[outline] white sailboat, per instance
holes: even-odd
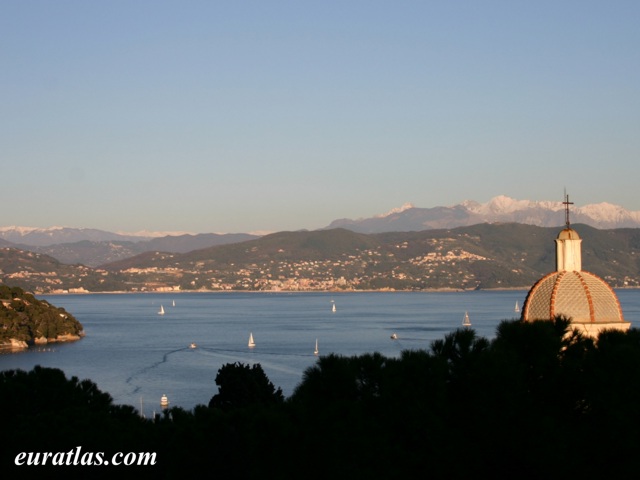
[[[318,355],[319,353],[318,344],[318,340],[316,339],[314,354],[314,355]]]
[[[176,306],[175,301],[174,299],[172,302],[172,306],[175,307]]]
[[[518,301],[516,301],[514,310],[516,313],[521,311],[520,310],[519,306]]]
[[[332,305],[332,312],[335,313],[336,311],[336,306],[334,302]]]
[[[248,347],[251,348],[255,347],[255,343],[251,332],[249,338],[248,343]]]
[[[462,324],[463,326],[467,327],[471,326],[470,318],[469,317],[468,312],[465,312],[465,313]]]
[[[158,315],[164,315],[165,313],[163,306],[161,304],[160,309],[158,312]]]

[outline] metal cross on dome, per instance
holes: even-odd
[[[567,194],[565,190],[565,200],[563,203],[565,206],[565,223],[568,229],[570,226],[570,219],[569,215],[570,215],[569,209],[569,205],[573,205],[573,202],[571,202],[570,203],[568,194]]]

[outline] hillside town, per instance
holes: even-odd
[[[437,251],[403,261],[398,261],[393,253],[382,253],[380,249],[363,251],[358,255],[346,255],[338,260],[269,261],[261,264],[255,263],[239,266],[229,265],[227,269],[209,268],[204,261],[196,264],[192,270],[183,270],[173,267],[131,268],[120,272],[128,277],[134,291],[222,290],[286,291],[379,290],[418,290],[428,288],[449,288],[456,289],[475,288],[477,284],[476,277],[467,269],[470,263],[488,260],[483,257],[461,250],[445,251],[441,245]],[[399,249],[407,248],[406,243],[395,246]]]
[[[38,293],[205,291],[334,291],[377,290],[384,291],[465,290],[507,288],[526,288],[550,269],[555,229],[511,224],[484,225],[449,230],[399,233],[388,236],[358,234],[342,230],[311,232],[285,232],[268,237],[181,254],[157,251],[98,267],[64,263],[44,254],[7,247],[0,248],[0,281]],[[615,288],[636,287],[640,285],[636,250],[637,230],[602,231],[585,227],[583,231],[592,239],[584,253],[586,265]],[[615,248],[601,249],[602,242],[611,240]],[[525,244],[529,238],[537,240]]]
[[[379,248],[342,256],[331,260],[269,260],[261,263],[231,264],[218,267],[213,261],[201,261],[185,267],[166,266],[134,267],[115,272],[81,266],[61,266],[59,270],[39,271],[26,265],[20,266],[12,273],[0,272],[7,283],[34,286],[35,293],[80,293],[100,291],[129,291],[134,292],[157,291],[227,291],[232,290],[265,291],[400,290],[449,289],[474,289],[480,283],[470,267],[475,262],[487,262],[487,258],[459,249],[446,250],[446,241],[439,241],[432,252],[402,260],[397,254]],[[157,252],[158,259],[170,262],[174,255]],[[406,250],[409,245],[405,242],[394,246],[399,251]],[[37,259],[38,254],[26,252],[28,258]]]

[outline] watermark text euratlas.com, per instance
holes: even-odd
[[[62,466],[132,466],[156,465],[156,452],[127,452],[129,453],[118,452],[109,457],[103,452],[82,452],[80,445],[66,452],[21,452],[16,455],[14,464],[18,466],[42,466],[47,465]]]

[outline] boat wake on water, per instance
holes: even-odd
[[[207,347],[199,344],[196,349],[189,346],[169,351],[164,354],[160,360],[138,370],[125,379],[125,383],[133,388],[130,394],[136,394],[140,392],[143,387],[135,380],[170,362],[171,357],[182,352],[192,354],[221,359],[230,362],[259,363],[265,368],[282,372],[289,374],[295,374],[300,373],[294,368],[289,367],[273,362],[264,360],[263,356],[278,357],[283,357],[316,358],[312,351],[308,354],[298,353],[284,353],[264,351],[257,352],[251,351],[249,352],[245,349],[231,349]],[[260,359],[256,359],[258,355]]]
[[[126,384],[131,385],[135,387],[132,393],[137,393],[141,387],[139,386],[134,386],[132,382],[135,378],[140,376],[168,362],[169,356],[176,353],[188,349],[186,348],[181,348],[179,349],[173,350],[164,354],[161,360],[156,362],[141,369],[137,371],[127,378],[125,381]]]
[[[225,349],[206,347],[199,347],[198,354],[209,357],[227,360],[228,361],[254,364],[259,363],[264,368],[278,371],[290,374],[298,374],[300,372],[293,368],[269,361],[262,358],[256,359],[256,354],[254,351],[248,352],[242,349]],[[317,358],[313,353],[307,354],[264,352],[261,351],[257,356],[261,357],[264,355],[274,357],[293,357],[308,358],[312,357]]]
[[[286,353],[270,351],[265,351],[261,350],[258,352],[253,351],[249,352],[245,349],[229,349],[206,347],[199,348],[199,349],[206,352],[215,354],[220,353],[229,353],[240,354],[248,360],[255,361],[254,355],[260,355],[258,356],[267,355],[274,356],[297,357],[314,357],[312,350],[310,353]]]

